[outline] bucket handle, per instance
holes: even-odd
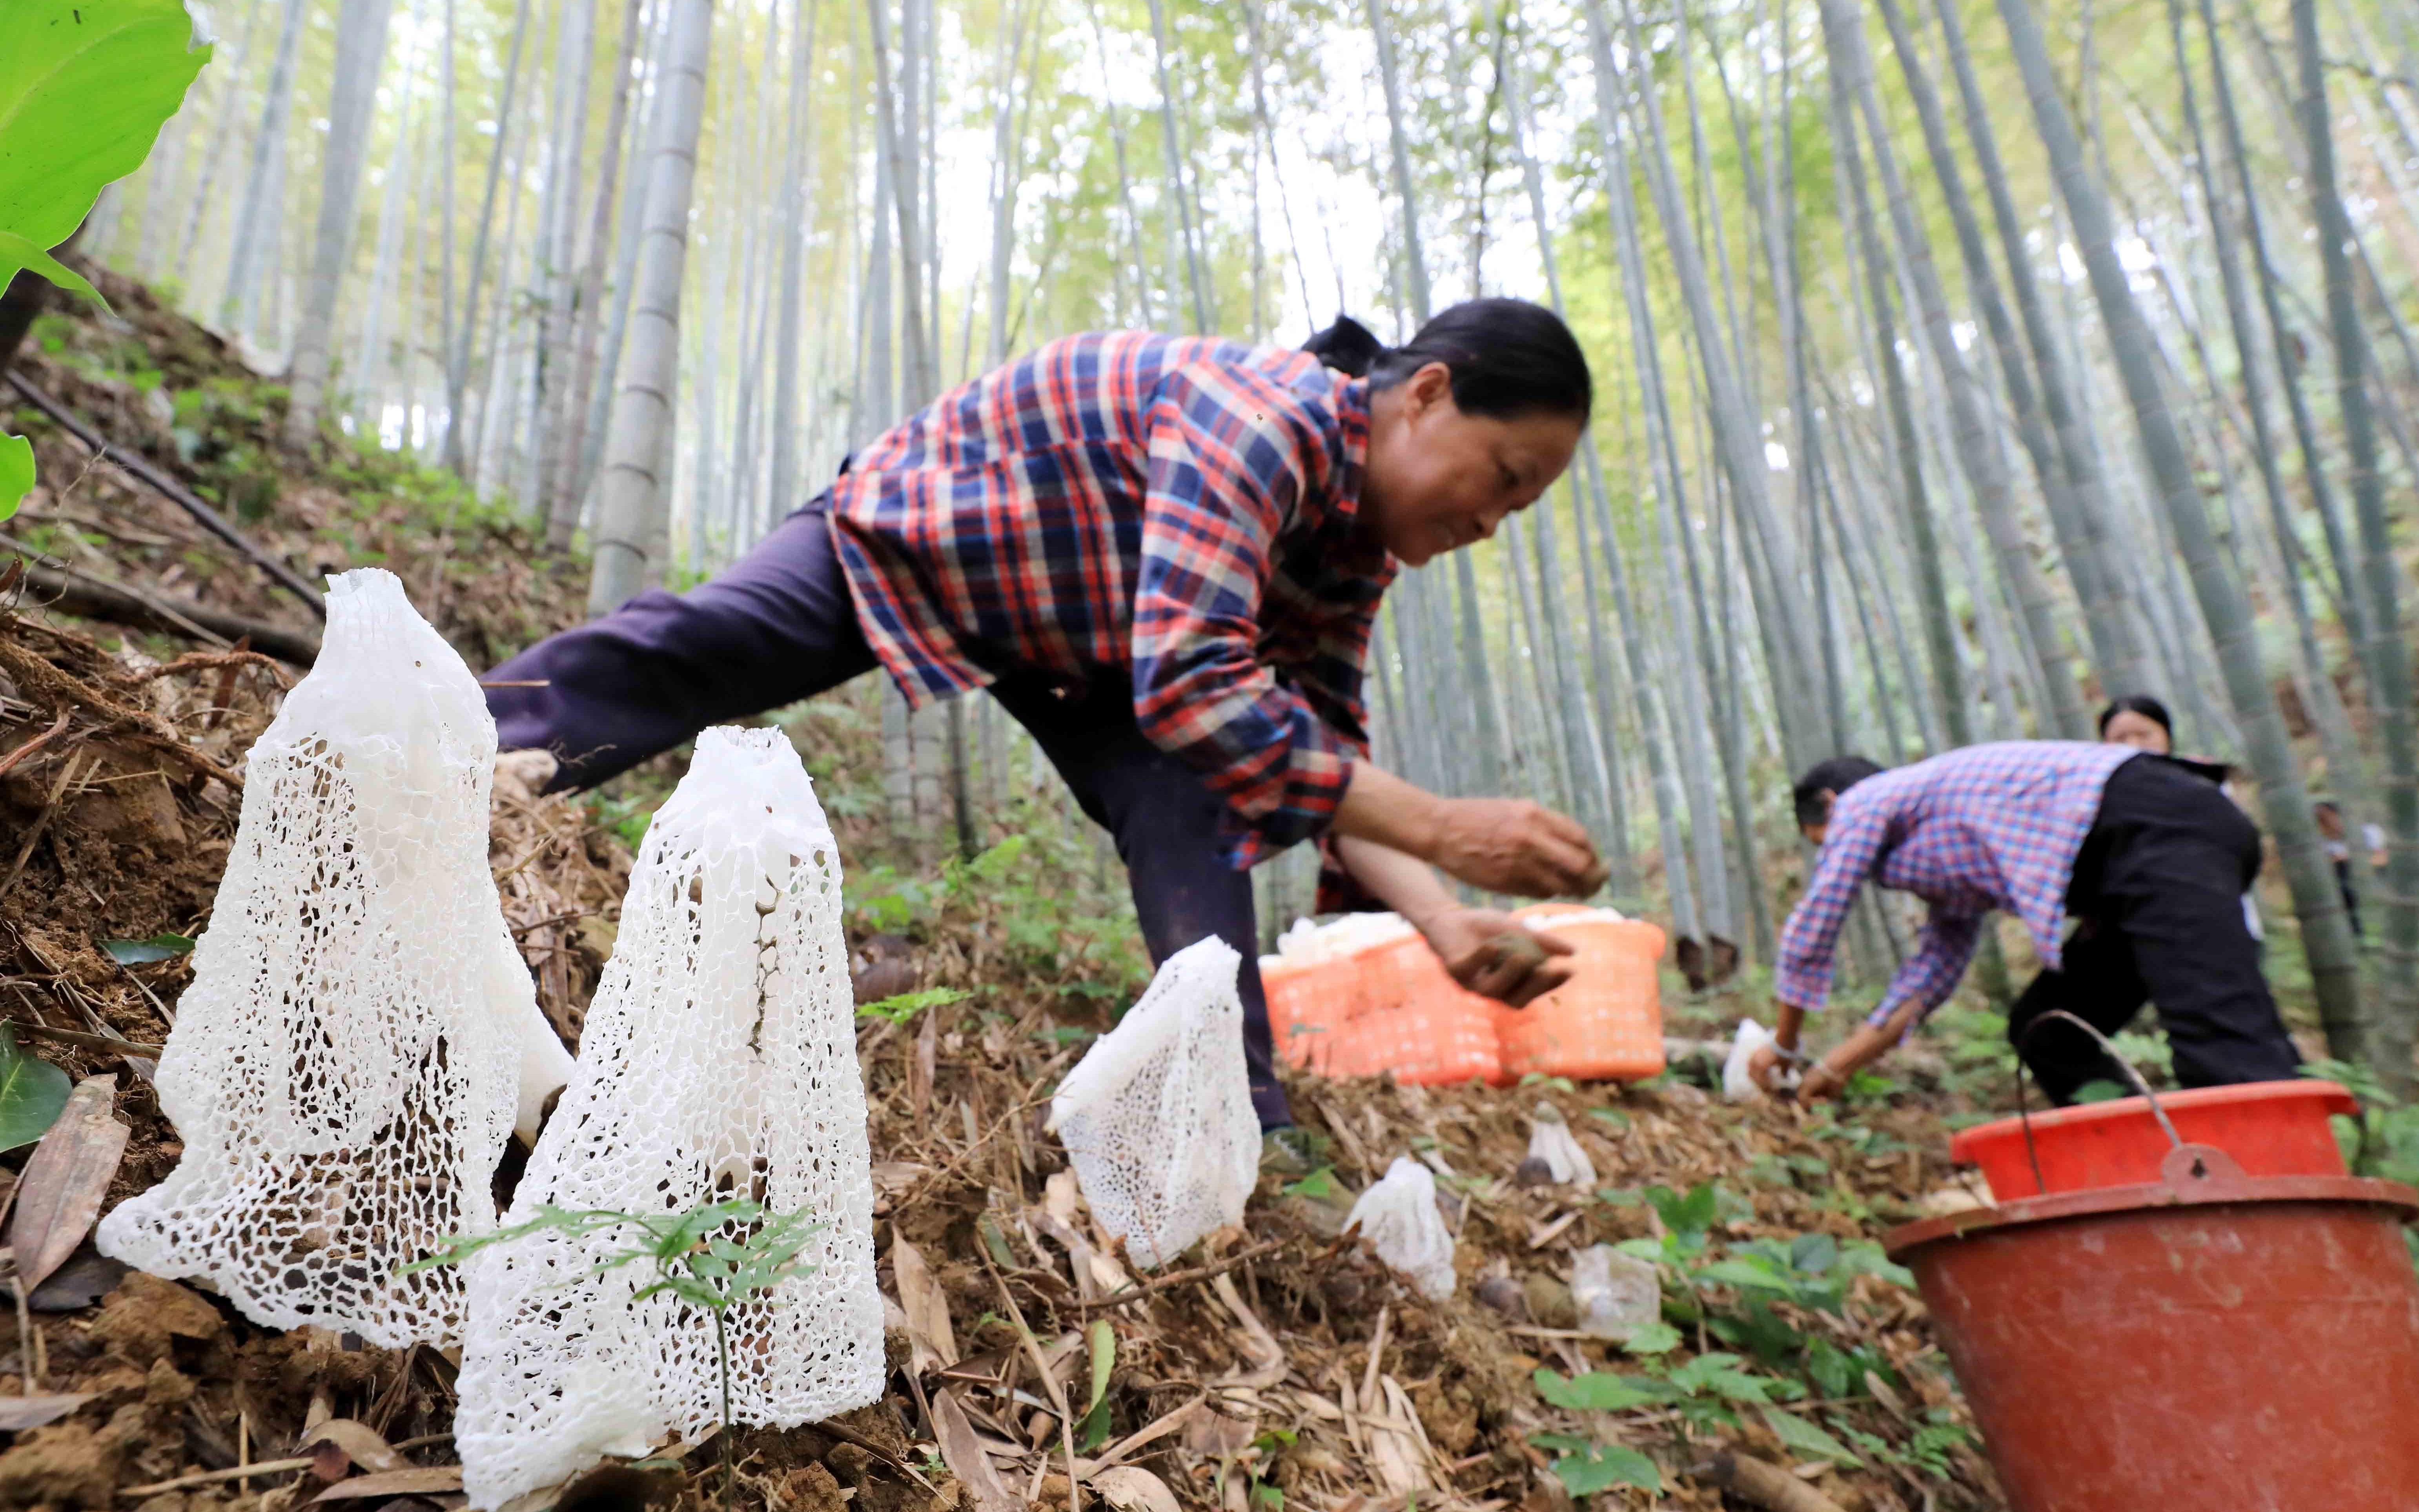
[[[2029,1111],[2025,1093],[2027,1068],[2022,1053],[2031,1038],[2048,1020],[2058,1019],[2072,1024],[2093,1039],[2149,1105],[2159,1126],[2170,1140],[2171,1149],[2181,1149],[2184,1143],[2156,1095],[2131,1062],[2121,1056],[2106,1035],[2072,1012],[2061,1009],[2045,1011],[2026,1026],[2015,1043],[2018,1051],[2017,1086],[2020,1122],[2031,1168],[2039,1193],[2047,1193],[2029,1121]]]

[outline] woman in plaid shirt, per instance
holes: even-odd
[[[1466,986],[1519,1004],[1565,980],[1567,964],[1501,959],[1487,943],[1516,921],[1458,904],[1429,867],[1490,891],[1533,896],[1593,893],[1605,874],[1586,833],[1572,820],[1522,801],[1431,795],[1369,763],[1362,671],[1379,601],[1397,570],[1489,537],[1507,516],[1534,502],[1569,465],[1593,403],[1586,359],[1559,316],[1526,301],[1486,299],[1452,307],[1394,350],[1341,321],[1317,355],[1141,332],[1058,340],[946,394],[844,463],[841,477],[718,579],[684,595],[646,592],[602,619],[549,639],[494,671],[489,697],[503,748],[550,752],[554,789],[592,785],[718,722],[788,704],[881,667],[914,704],[985,687],[1035,735],[1086,812],[1115,836],[1154,960],[1212,933],[1240,950],[1248,1063],[1264,1128],[1291,1121],[1273,1072],[1247,867],[1302,840],[1323,846],[1322,912],[1382,902],[1414,923]]]

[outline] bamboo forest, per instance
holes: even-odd
[[[1576,1504],[1809,1512],[2419,1506],[2419,690],[2403,604],[2419,585],[2419,3],[2398,0],[0,0],[0,1176],[16,1325],[0,1320],[0,1509],[612,1509],[1566,1512]]]

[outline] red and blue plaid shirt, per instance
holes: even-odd
[[[2067,894],[2076,856],[2095,819],[2110,773],[2140,751],[2128,746],[2074,742],[2011,742],[1969,747],[1865,779],[1836,798],[1813,875],[1783,931],[1774,987],[1780,1000],[1809,1012],[1824,1007],[1831,985],[1837,939],[1858,887],[1867,880],[1925,899],[1932,906],[1916,952],[1906,960],[1868,1022],[1880,1026],[1912,998],[1926,1015],[1952,994],[1979,944],[1982,920],[1995,907],[2014,913],[2028,931],[2044,967],[2059,965]]]
[[[1102,669],[1128,669],[1145,736],[1204,772],[1232,815],[1230,858],[1240,868],[1326,828],[1367,745],[1362,675],[1377,607],[1398,564],[1354,527],[1368,439],[1367,383],[1326,370],[1314,356],[1210,339],[1124,332],[1062,338],[946,394],[859,452],[829,494],[835,538],[869,644],[913,705],[983,686],[1005,664],[1080,680]]]

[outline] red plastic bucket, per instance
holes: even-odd
[[[1912,1270],[2012,1512],[2408,1512],[2419,1495],[2419,1286],[2400,1229],[2419,1210],[2419,1193],[2393,1183],[2339,1177],[2243,1175],[2222,1151],[2190,1145],[2173,1149],[2150,1184],[2031,1197],[1917,1223],[1885,1236],[1887,1253]]]
[[[2147,1099],[2133,1097],[2031,1114],[2029,1151],[2025,1119],[2003,1119],[1964,1131],[1951,1139],[1952,1159],[1980,1166],[1995,1200],[2155,1182],[2172,1145]],[[2346,1088],[2330,1082],[2304,1079],[2210,1088],[2161,1094],[2158,1099],[2182,1142],[2220,1148],[2250,1176],[2343,1176],[2347,1173],[2329,1117],[2357,1112],[2358,1103]]]

